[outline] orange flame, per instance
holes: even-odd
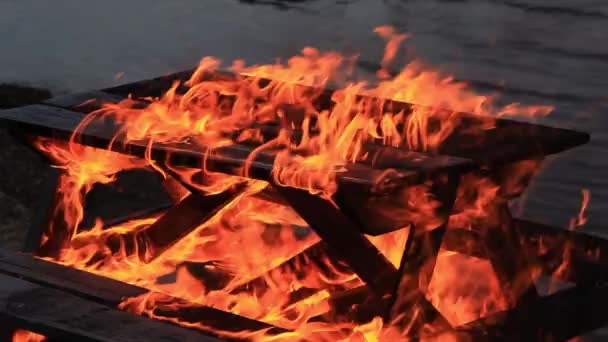
[[[431,301],[448,321],[455,326],[466,323],[485,316],[508,308],[507,302],[503,295],[499,282],[494,273],[489,261],[450,252],[443,252],[438,258],[430,284],[428,292]]]
[[[61,178],[58,191],[62,198],[62,202],[60,207],[63,211],[63,217],[68,226],[77,229],[84,216],[83,202],[85,194],[92,190],[93,184],[109,184],[115,180],[115,174],[123,170],[139,167],[145,167],[145,163],[136,159],[111,152],[75,144],[65,144],[45,139],[39,139],[36,143],[36,147],[50,157],[61,168],[65,170],[64,174]]]
[[[561,256],[561,262],[552,274],[552,278],[548,289],[551,294],[559,287],[559,279],[565,274],[571,271],[571,267],[575,245],[571,240],[567,240],[563,247],[563,252]],[[569,229],[573,230],[586,224],[588,219],[585,213],[590,200],[590,191],[587,189],[581,189],[582,199],[578,215],[570,220]],[[588,251],[591,257],[593,257],[593,253],[598,251]]]
[[[586,211],[590,200],[590,191],[587,189],[582,189],[581,192],[582,196],[582,200],[580,209],[576,218],[572,218],[569,226],[570,230],[574,230],[576,228],[584,225],[587,223],[588,219],[586,215]]]
[[[390,73],[388,69],[390,65],[397,55],[399,46],[403,40],[407,39],[410,35],[398,33],[393,27],[389,26],[381,26],[374,29],[374,32],[377,33],[387,42],[385,48],[384,55],[382,59],[381,66],[382,68],[377,72],[378,77],[382,78],[386,78],[390,77]]]
[[[184,182],[206,193],[218,193],[247,176],[256,154],[266,152],[275,154],[271,181],[281,186],[299,187],[329,198],[337,190],[337,175],[351,163],[367,160],[366,146],[380,141],[385,145],[420,151],[435,151],[458,126],[463,112],[488,116],[474,131],[492,128],[496,117],[521,113],[528,116],[545,115],[553,109],[547,106],[493,105],[493,97],[475,94],[463,84],[426,67],[419,61],[412,62],[391,78],[388,71],[400,45],[407,37],[386,25],[375,30],[387,43],[377,84],[348,80],[356,59],[333,52],[323,53],[309,46],[283,64],[248,66],[237,60],[230,69],[237,74],[220,73],[220,60],[204,57],[188,82],[175,84],[159,98],[127,99],[119,103],[108,104],[87,116],[78,131],[97,119],[109,117],[121,124],[120,142],[145,141],[149,149],[144,161],[79,145],[76,134],[68,145],[42,139],[37,147],[51,156],[65,171],[59,191],[63,216],[72,233],[57,262],[147,288],[155,292],[123,301],[121,308],[160,319],[170,319],[156,314],[154,308],[200,304],[210,306],[290,329],[289,333],[273,335],[263,331],[238,333],[256,340],[377,341],[404,340],[408,331],[376,318],[366,324],[314,322],[313,318],[329,312],[331,292],[352,289],[362,282],[345,267],[321,254],[291,259],[320,240],[289,207],[264,200],[257,196],[269,183],[249,180],[249,190],[152,261],[145,263],[136,251],[155,247],[141,244],[131,236],[156,222],[156,216],[107,227],[100,221],[89,231],[78,230],[83,217],[83,198],[95,183],[107,184],[113,182],[117,173],[125,169],[149,168],[166,173],[150,159],[153,143],[188,143],[206,153],[216,148],[234,144],[255,145],[255,149],[237,177],[209,172],[204,164],[205,184],[195,181],[200,170],[168,167]],[[430,283],[428,297],[452,323],[459,324],[504,308],[505,303],[491,268],[486,261],[442,252]],[[436,213],[439,203],[430,195],[426,184],[401,191],[393,198],[399,201],[398,207],[377,209],[388,216],[410,222],[403,229],[370,239],[397,268],[412,224],[418,229],[435,229],[444,222]],[[461,185],[450,227],[467,228],[496,219],[492,204],[515,190],[538,164],[524,163],[517,166],[516,181],[503,183],[474,175],[466,176]],[[179,185],[166,182],[175,198],[182,198],[189,192]],[[410,107],[393,109],[388,105],[391,100],[413,103]],[[280,123],[277,134],[268,138],[262,129]],[[342,84],[337,91],[328,90],[329,84]],[[188,302],[170,302],[168,295]],[[442,340],[454,340],[454,336],[442,335]],[[291,298],[294,293],[304,293],[301,298]]]
[[[42,342],[46,340],[46,337],[42,335],[32,332],[24,330],[16,330],[13,334],[12,338],[12,342]]]

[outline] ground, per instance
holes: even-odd
[[[46,167],[39,156],[29,148],[10,135],[8,131],[0,128],[0,180],[0,218],[0,246],[18,250],[23,244],[27,230],[31,224],[37,197]],[[14,84],[0,84],[0,109],[15,107],[39,102],[52,96],[49,90]]]

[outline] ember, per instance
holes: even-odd
[[[15,342],[41,342],[45,341],[45,337],[41,335],[28,331],[22,330],[18,330],[13,334],[12,341]]]
[[[237,60],[227,72],[219,70],[220,61],[206,56],[188,78],[158,79],[147,86],[165,85],[165,89],[147,90],[142,83],[109,89],[99,99],[90,101],[50,100],[49,106],[20,109],[32,117],[5,114],[4,120],[12,120],[35,135],[34,145],[61,169],[56,205],[36,253],[47,260],[149,289],[149,293],[124,299],[118,308],[226,337],[268,341],[394,341],[412,337],[433,340],[462,340],[460,327],[510,309],[518,309],[541,300],[534,286],[541,272],[565,278],[571,276],[580,255],[590,255],[568,243],[547,253],[546,242],[510,215],[509,201],[521,195],[541,164],[543,157],[587,142],[586,134],[502,119],[508,115],[540,116],[552,112],[549,106],[495,105],[492,97],[475,94],[460,83],[413,61],[392,78],[388,70],[401,42],[408,38],[388,26],[375,30],[387,43],[376,83],[355,81],[356,58],[307,48],[284,64],[249,66]],[[85,197],[95,184],[111,184],[123,170],[146,169],[161,174],[176,203],[172,208],[112,225],[99,220],[90,230],[83,227]],[[197,318],[208,306],[261,322],[257,326],[236,331]],[[570,227],[584,225],[589,193],[585,190],[581,211]],[[40,110],[56,120],[47,126],[39,125]]]

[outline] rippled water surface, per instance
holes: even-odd
[[[608,236],[608,116],[608,1],[600,0],[481,0],[337,1],[313,0],[309,1],[163,0],[100,1],[56,0],[51,2],[38,0],[0,0],[0,82],[16,81],[51,87],[56,93],[98,88],[154,76],[191,67],[204,55],[217,56],[225,60],[240,58],[257,63],[291,55],[307,45],[350,52],[359,51],[363,61],[376,62],[382,54],[382,42],[370,32],[377,25],[390,24],[413,34],[408,45],[408,52],[421,58],[485,91],[500,92],[507,101],[550,104],[557,107],[556,113],[545,119],[545,123],[587,131],[592,134],[592,143],[563,154],[548,164],[544,173],[534,184],[522,215],[565,227],[578,210],[581,188],[591,189],[590,219],[585,229]]]

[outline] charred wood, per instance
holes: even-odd
[[[0,249],[0,273],[2,277],[9,276],[24,282],[35,284],[34,286],[60,292],[95,303],[95,311],[117,311],[113,309],[126,298],[140,296],[148,293],[154,295],[146,289],[131,285],[66,266],[35,258],[29,255],[19,254]],[[274,328],[273,326],[212,308],[207,308],[199,312],[198,318],[191,314],[186,318],[191,322],[196,321],[204,326],[213,328],[216,321],[231,326],[236,330],[243,326],[240,330],[251,329],[258,330]],[[24,300],[32,300],[34,304],[26,306],[23,310],[41,310],[48,314],[49,310],[55,315],[53,319],[61,319],[58,313],[62,312],[68,315],[75,314],[79,315],[83,312],[68,309],[57,311],[55,305],[41,305],[40,298],[32,297],[33,293],[28,293]],[[141,319],[158,324],[162,327],[161,331],[165,331],[169,334],[176,334],[180,331],[189,331],[181,328],[174,330],[172,326],[161,322],[156,322],[128,313],[120,313],[120,317],[133,317],[136,321]],[[164,303],[184,303],[183,299],[162,295]],[[194,336],[198,337],[198,341],[206,336],[193,331]],[[83,324],[89,320],[82,320],[82,316],[77,316],[81,318],[73,320]],[[19,291],[27,291],[30,285],[18,288]],[[143,335],[138,329],[138,339],[149,334]],[[107,332],[107,325],[101,322],[103,329]],[[178,318],[175,314],[171,314],[169,318]]]
[[[85,299],[76,295],[43,286],[16,278],[0,274],[0,320],[6,325],[34,331],[56,341],[89,341],[93,342],[128,341],[136,340],[144,336],[150,341],[173,341],[177,338],[181,341],[198,341],[219,342],[220,340],[200,333],[111,308]]]
[[[177,204],[168,210],[157,220],[151,225],[140,230],[120,234],[110,235],[105,242],[106,246],[114,253],[122,252],[128,255],[137,254],[141,260],[147,263],[158,257],[181,239],[210,219],[239,195],[246,188],[245,184],[240,184],[217,194],[204,195],[197,193],[189,195]],[[72,239],[69,243],[76,247],[83,244],[91,243],[87,237],[80,239]]]
[[[497,119],[464,113],[458,113],[458,124],[455,131],[447,137],[446,141],[439,146],[438,153],[470,159],[482,165],[491,166],[506,164],[516,161],[540,157],[559,152],[588,142],[590,136],[583,133],[562,129],[504,119]],[[113,96],[121,96],[125,97],[131,94],[137,97],[157,96],[169,89],[173,82],[185,82],[193,74],[193,70],[184,71],[154,79],[141,81],[103,90]],[[375,99],[367,98],[368,106],[377,106],[379,113],[388,111],[396,113],[403,111],[407,113],[412,110],[413,104],[384,99]],[[330,108],[333,104],[331,98],[333,91],[329,90],[309,89],[309,93],[316,94],[316,106],[320,109]],[[210,80],[234,80],[241,76],[225,72],[219,72],[205,74],[201,79]],[[280,125],[262,127],[262,132],[268,137],[276,136]],[[492,129],[471,130],[470,128],[488,121],[494,122]],[[64,101],[55,101],[65,108],[73,108],[77,103]],[[266,85],[271,81],[263,79],[259,79],[260,86]],[[110,98],[110,102],[116,100],[112,97],[99,94],[96,98]],[[431,121],[428,127],[435,127],[441,123]]]
[[[277,187],[278,191],[295,210],[328,245],[370,288],[376,294],[381,297],[392,293],[397,276],[397,270],[377,249],[367,238],[360,233],[361,229],[356,229],[356,224],[343,214],[334,203],[329,200],[311,194],[306,191],[293,188]]]

